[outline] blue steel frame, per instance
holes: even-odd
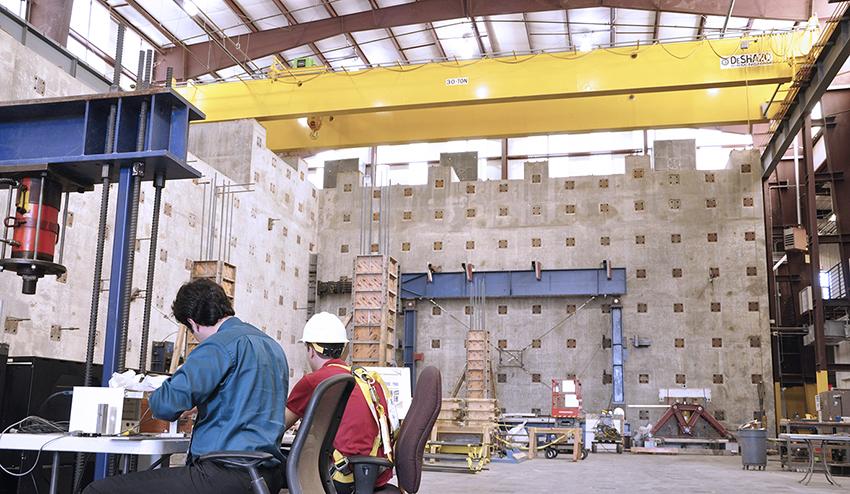
[[[512,298],[517,297],[612,296],[626,295],[626,268],[613,268],[609,280],[607,269],[594,269],[568,269],[543,271],[538,281],[534,271],[497,271],[475,272],[474,277],[483,277],[486,297]],[[432,273],[432,281],[428,282],[427,273],[405,273],[401,275],[401,299],[442,299],[467,298],[474,284],[468,282],[464,272]],[[622,308],[614,305],[612,312],[613,381],[614,392],[613,403],[621,405],[624,401],[624,382],[623,373],[624,353],[622,329]],[[415,385],[416,368],[414,355],[417,329],[415,307],[405,303],[403,365],[411,369],[412,385]]]
[[[18,176],[45,169],[60,181],[67,192],[89,190],[101,182],[100,171],[104,163],[112,163],[112,180],[118,179],[118,197],[116,210],[105,339],[102,383],[106,385],[115,369],[120,347],[121,307],[125,302],[121,287],[125,278],[133,276],[127,265],[129,238],[136,233],[129,230],[130,211],[133,207],[131,189],[133,163],[144,163],[144,180],[151,180],[159,173],[168,180],[198,178],[202,175],[186,163],[190,121],[203,119],[204,115],[171,89],[151,89],[143,91],[113,93],[0,104],[0,176]],[[143,100],[148,102],[143,152],[135,149],[140,133],[138,124]],[[106,153],[108,119],[112,105],[116,108],[112,153]],[[104,478],[107,473],[106,455],[98,454],[94,479]]]

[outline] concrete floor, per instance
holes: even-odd
[[[437,494],[460,493],[470,494],[501,493],[579,493],[602,492],[637,493],[684,492],[691,493],[804,493],[808,494],[850,492],[850,477],[836,477],[842,487],[829,486],[821,473],[806,487],[797,482],[804,474],[793,472],[781,471],[777,462],[770,461],[765,471],[742,470],[740,457],[619,455],[613,454],[592,454],[584,461],[574,464],[564,459],[549,460],[541,459],[515,464],[494,463],[488,470],[474,475],[437,472],[424,472],[420,494]]]

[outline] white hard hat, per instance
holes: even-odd
[[[302,336],[299,342],[314,343],[348,343],[345,326],[337,316],[327,312],[321,312],[312,316],[305,325]]]

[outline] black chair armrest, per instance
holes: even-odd
[[[258,467],[263,463],[274,459],[273,455],[269,453],[252,451],[223,451],[206,454],[198,458],[198,461],[210,461],[231,467],[242,468],[246,470],[251,479],[251,489],[254,494],[270,494],[267,484],[262,476],[258,473]]]
[[[373,494],[376,482],[379,475],[388,468],[392,468],[393,464],[385,458],[366,456],[352,456],[348,457],[349,467],[354,475],[355,485],[355,492],[358,494]]]
[[[381,457],[363,456],[350,456],[348,458],[349,464],[353,465],[364,464],[375,465],[381,467],[390,468],[394,465],[386,458]]]
[[[274,456],[270,453],[253,451],[221,451],[207,454],[199,457],[199,461],[212,460],[242,460],[246,463],[257,461],[258,463],[266,461],[273,460]]]

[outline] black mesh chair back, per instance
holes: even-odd
[[[287,481],[290,494],[315,494],[323,492],[327,494],[337,494],[330,473],[331,457],[333,450],[333,443],[350,395],[355,385],[354,377],[348,374],[339,374],[325,380],[317,386],[310,400],[290,452],[287,462]]]

